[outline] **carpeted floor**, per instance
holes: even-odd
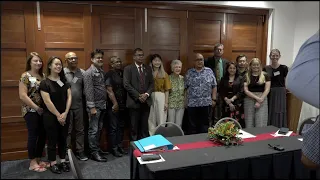
[[[130,166],[129,155],[119,158],[117,158],[110,154],[108,157],[108,162],[97,162],[89,159],[88,161],[78,161],[79,165],[82,170],[82,173],[85,179],[130,179]],[[29,164],[29,160],[19,160],[15,161],[9,161],[1,162],[1,179],[73,179],[72,172],[69,172],[60,174],[56,174],[52,173],[49,169],[45,172],[39,173],[28,170]]]

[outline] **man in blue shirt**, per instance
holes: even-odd
[[[185,78],[185,87],[187,91],[187,100],[189,120],[189,133],[192,134],[200,133],[204,133],[208,131],[209,120],[212,109],[215,105],[217,100],[216,93],[217,95],[217,85],[215,77],[213,72],[210,68],[204,67],[204,58],[200,53],[196,53],[194,62],[195,66],[187,71]]]
[[[293,94],[303,101],[315,107],[319,108],[319,30],[316,34],[311,37],[302,45],[292,66],[288,74],[286,79],[287,87]],[[320,120],[318,116],[315,122],[307,131],[303,136],[302,151],[302,156],[301,160],[304,165],[310,168],[314,169],[320,167]]]

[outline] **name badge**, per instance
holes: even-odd
[[[36,77],[29,77],[29,81],[33,83],[36,82]]]
[[[74,77],[72,81],[74,83],[76,83],[78,79],[77,77]]]
[[[57,81],[57,82],[60,86],[61,87],[65,84],[60,80]]]
[[[273,73],[275,77],[276,76],[280,75],[280,73],[281,72],[277,71]]]
[[[29,77],[30,85],[31,87],[35,87],[36,81],[37,79],[34,77]]]

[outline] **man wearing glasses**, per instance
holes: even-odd
[[[106,113],[106,109],[107,91],[105,85],[105,81],[103,67],[103,58],[104,52],[99,49],[95,49],[91,54],[91,59],[92,63],[90,67],[86,71],[84,74],[84,90],[86,98],[87,110],[89,114],[88,141],[92,159],[99,162],[106,162],[108,158],[104,157],[105,153],[100,149],[100,139],[101,133],[103,126],[103,120]]]
[[[84,153],[84,135],[83,112],[83,102],[82,98],[83,94],[83,75],[85,71],[82,69],[78,68],[78,59],[77,55],[73,52],[68,52],[65,56],[66,64],[67,62],[67,67],[64,68],[64,72],[67,80],[71,87],[72,98],[72,102],[68,116],[70,124],[69,124],[67,140],[67,148],[71,148],[71,135],[74,129],[75,130],[76,136],[76,155],[78,159],[84,161],[89,160]]]
[[[150,107],[152,103],[150,96],[154,89],[154,81],[152,73],[151,67],[144,64],[144,54],[142,49],[136,48],[133,53],[134,53],[133,57],[134,63],[125,67],[124,70],[123,81],[124,87],[127,92],[127,98],[126,105],[129,110],[129,112],[131,123],[131,140],[133,141],[141,139],[149,136],[148,123],[148,119],[150,111]]]
[[[189,134],[193,134],[204,133],[208,132],[208,126],[210,121],[210,117],[211,109],[215,106],[216,102],[216,95],[217,91],[216,84],[217,86],[216,79],[211,69],[207,67],[204,67],[204,58],[202,54],[196,52],[194,62],[194,67],[188,70],[185,76],[185,88],[187,92],[187,104],[189,119]]]
[[[220,43],[216,43],[214,47],[213,52],[214,53],[212,57],[208,57],[205,61],[204,64],[205,66],[210,68],[214,73],[216,80],[217,84],[219,84],[221,79],[223,76],[225,72],[226,65],[229,61],[223,58],[222,57],[222,56],[224,52],[224,45]],[[216,105],[214,108],[214,112],[209,115],[214,117],[210,117],[211,121],[209,124],[211,125],[215,125],[212,123],[216,123],[222,116],[222,106],[223,102],[221,100],[219,96],[219,94],[217,94]]]

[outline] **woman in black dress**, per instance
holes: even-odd
[[[223,77],[220,82],[218,91],[221,95],[221,97],[223,101],[223,106],[222,111],[223,117],[230,117],[237,120],[244,129],[245,125],[244,116],[243,102],[243,98],[244,94],[243,89],[243,77],[239,75],[238,70],[235,63],[233,62],[228,62],[226,68],[225,73]]]
[[[48,159],[50,162],[50,170],[54,173],[61,174],[63,170],[65,172],[70,172],[70,166],[65,162],[66,152],[66,141],[68,128],[68,124],[67,117],[71,104],[71,91],[70,86],[67,82],[64,74],[62,62],[60,58],[56,57],[50,57],[48,61],[47,68],[47,78],[41,82],[40,87],[40,92],[44,102],[45,103],[43,116],[44,122],[44,126],[47,134],[48,140]],[[61,162],[58,166],[57,164],[56,159],[56,146],[58,143],[58,151]]]
[[[270,91],[268,99],[269,100],[268,105],[269,105],[268,112],[268,124],[271,125],[278,127],[286,127],[288,126],[287,122],[286,101],[286,95],[285,80],[288,73],[288,67],[279,63],[279,60],[281,56],[280,51],[277,49],[272,49],[270,53],[269,57],[271,61],[271,65],[266,66],[263,70],[263,71],[267,72],[268,76],[271,77],[271,84]]]

